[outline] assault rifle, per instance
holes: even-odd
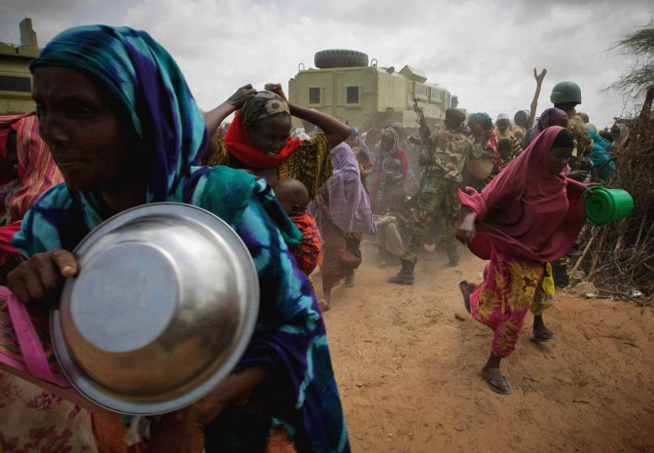
[[[419,107],[417,99],[414,99],[414,110],[417,116],[417,121],[420,126],[420,134],[423,141],[430,135],[430,130],[422,109]]]

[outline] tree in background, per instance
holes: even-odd
[[[624,92],[633,98],[640,98],[650,86],[654,86],[654,15],[648,23],[640,29],[626,35],[624,38],[612,45],[611,49],[620,51],[624,54],[634,55],[636,58],[634,65],[615,82],[609,88]]]
[[[628,299],[637,303],[654,308],[654,172],[654,110],[654,16],[646,26],[626,36],[613,46],[637,57],[634,66],[609,88],[620,90],[643,107],[629,119],[630,140],[614,154],[618,169],[608,182],[608,186],[625,190],[633,196],[634,208],[630,215],[618,221],[600,227],[594,226],[587,229],[580,239],[584,252],[571,271],[572,275],[580,267],[586,272],[586,279],[593,282],[600,294]]]

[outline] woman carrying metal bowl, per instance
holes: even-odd
[[[220,445],[205,445],[205,429],[222,414],[227,416],[224,426],[243,427],[245,434],[235,441],[254,442],[263,449],[274,442],[286,445],[285,451],[349,451],[348,437],[325,336],[325,328],[308,280],[297,270],[284,242],[299,241],[299,233],[282,213],[267,185],[246,172],[222,167],[195,167],[208,143],[206,124],[174,59],[145,32],[124,27],[118,28],[99,25],[72,28],[55,37],[31,64],[34,80],[33,94],[40,118],[40,133],[49,146],[66,181],[46,193],[27,215],[14,243],[28,259],[9,275],[9,287],[23,303],[43,303],[57,301],[64,278],[76,275],[80,267],[71,250],[95,227],[112,215],[142,204],[165,201],[182,202],[199,206],[221,217],[238,232],[255,260],[261,289],[261,309],[252,341],[236,369],[207,396],[185,408],[160,417],[153,427],[147,449],[158,452],[216,451]],[[256,395],[257,430],[252,423],[229,419],[235,404],[250,400]]]

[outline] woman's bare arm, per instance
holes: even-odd
[[[535,93],[530,106],[530,116],[528,120],[527,119],[526,129],[531,128],[534,122],[536,116],[536,112],[538,100],[541,91],[542,85],[543,80],[548,70],[543,69],[539,75],[534,67],[534,77],[536,80],[536,88]]]
[[[204,429],[230,404],[253,391],[269,377],[270,373],[266,368],[254,366],[230,374],[208,395],[192,405],[177,411],[163,415],[157,424],[154,432],[148,443],[148,451],[159,452],[177,452],[182,453],[201,452],[204,446]]]
[[[291,115],[313,124],[322,130],[328,136],[331,147],[335,147],[346,139],[351,134],[351,127],[330,116],[320,112],[293,104],[288,101],[282,89],[280,84],[266,84],[264,89],[274,92],[287,101],[290,109]]]
[[[461,208],[461,221],[457,228],[456,234],[456,238],[462,242],[462,243],[466,244],[473,240],[476,235],[475,221],[477,216],[477,213],[463,206]]]
[[[256,95],[257,92],[250,83],[238,89],[231,97],[210,111],[204,114],[205,121],[210,136],[214,135],[224,120],[232,113],[241,108],[246,101],[252,98]]]

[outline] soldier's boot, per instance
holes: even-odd
[[[405,260],[401,260],[402,268],[398,274],[389,278],[388,281],[392,283],[408,285],[412,285],[414,281],[414,273],[415,263]]]
[[[450,266],[454,267],[458,265],[460,261],[457,246],[456,244],[450,244],[446,246],[446,252],[448,256],[450,264]]]

